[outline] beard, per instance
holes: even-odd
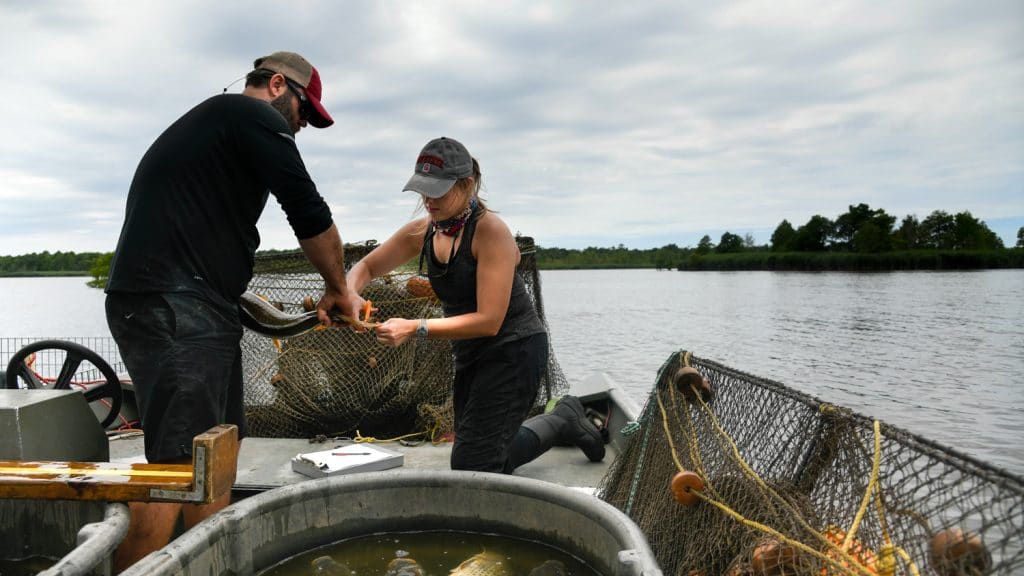
[[[279,112],[284,117],[290,128],[293,135],[297,133],[300,127],[296,119],[293,118],[292,103],[293,95],[287,91],[270,102],[271,106]]]

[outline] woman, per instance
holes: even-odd
[[[346,276],[355,309],[361,309],[365,300],[358,295],[371,279],[386,274],[418,255],[443,308],[444,318],[422,319],[391,318],[376,328],[376,337],[381,343],[395,347],[415,338],[450,338],[455,358],[454,399],[455,438],[451,458],[451,469],[510,473],[520,465],[532,460],[557,443],[577,444],[593,462],[604,458],[604,444],[598,429],[586,418],[579,400],[568,395],[558,402],[552,412],[524,421],[536,396],[548,358],[548,335],[516,270],[520,256],[518,247],[507,226],[478,198],[481,182],[479,165],[459,141],[442,137],[428,143],[417,158],[414,174],[403,190],[420,193],[427,215],[406,224],[353,267]]]

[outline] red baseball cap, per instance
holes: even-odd
[[[264,69],[279,73],[303,87],[315,113],[308,118],[309,124],[317,128],[325,128],[330,126],[335,122],[321,103],[322,91],[322,85],[319,73],[307,60],[297,53],[280,51],[254,60],[254,69]]]

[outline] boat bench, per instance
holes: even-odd
[[[218,497],[230,491],[235,480],[238,445],[238,428],[233,425],[219,425],[193,438],[193,464],[130,464],[103,462],[24,461],[0,460],[0,499],[75,500],[118,502],[145,502],[158,501],[202,504],[212,502]]]

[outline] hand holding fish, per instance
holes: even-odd
[[[253,331],[269,337],[278,338],[294,337],[322,325],[320,314],[325,304],[325,299],[321,298],[316,309],[298,314],[289,314],[282,311],[252,292],[245,292],[239,299],[239,313],[242,324]],[[344,323],[361,332],[376,329],[377,323],[360,320],[358,314],[346,315],[339,314],[333,309],[328,315],[331,325]],[[353,308],[351,301],[346,298],[349,308]]]
[[[325,326],[332,326],[337,321],[331,317],[339,312],[342,318],[346,317],[359,320],[359,308],[354,307],[352,300],[347,293],[343,293],[328,287],[324,294],[320,299],[316,308],[318,320]]]

